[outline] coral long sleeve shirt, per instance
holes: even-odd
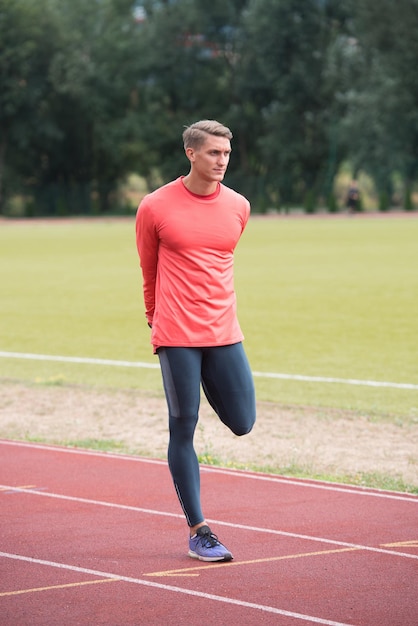
[[[233,275],[233,252],[249,219],[250,203],[241,195],[219,183],[216,193],[209,196],[198,196],[190,192],[184,185],[181,177],[145,197],[139,206],[136,218],[136,238],[143,278],[143,290],[147,321],[152,325],[151,342],[156,350],[162,346],[201,347],[228,345],[241,341],[243,336],[236,314],[236,300]]]

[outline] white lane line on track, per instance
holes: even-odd
[[[0,438],[0,445],[23,447],[37,449],[59,453],[81,455],[121,460],[122,461],[128,461],[161,465],[167,466],[167,462],[160,459],[155,459],[137,456],[107,452],[103,452],[82,448],[63,447],[58,445],[52,445],[22,441],[6,440]]]
[[[404,494],[401,492],[389,492],[382,490],[363,487],[358,487],[336,483],[328,483],[324,481],[316,481],[312,479],[308,482],[298,479],[286,478],[270,474],[265,474],[236,469],[228,469],[211,466],[201,465],[202,473],[218,473],[238,478],[244,478],[290,485],[296,487],[319,489],[356,495],[377,497],[392,500],[398,500],[418,504],[418,497],[413,494]],[[140,463],[146,463],[160,465],[167,467],[167,462],[162,460],[119,454],[102,452],[85,449],[73,448],[69,448],[44,444],[37,444],[23,441],[3,440],[0,439],[0,445],[24,447],[68,454],[84,455]]]
[[[347,379],[332,377],[311,376],[303,375],[282,373],[253,371],[253,376],[257,377],[297,381],[302,382],[328,383],[375,387],[383,387],[410,390],[418,390],[418,384],[354,379]],[[50,355],[27,353],[0,351],[0,358],[6,358],[25,359],[29,360],[52,361],[83,364],[103,365],[108,366],[138,368],[155,369],[159,369],[159,364],[155,363],[93,358],[87,357],[75,357],[56,355]]]
[[[253,526],[244,525],[234,522],[226,522],[215,519],[207,518],[207,522],[242,530],[277,535],[333,545],[387,555],[414,559],[418,560],[418,555],[380,548],[307,535]],[[28,495],[32,495],[67,501],[76,502],[82,504],[105,507],[147,514],[184,519],[184,515],[174,513],[114,503],[110,502],[65,495],[33,489],[28,490],[23,488],[15,487],[0,484],[0,491],[11,491]]]
[[[263,481],[274,482],[291,485],[293,487],[303,487],[338,492],[355,495],[377,497],[392,500],[398,500],[418,504],[418,497],[413,494],[403,494],[400,492],[392,492],[373,490],[364,487],[357,487],[346,485],[321,482],[305,482],[301,479],[295,480],[288,478],[275,477],[274,475],[268,475],[244,473],[244,477],[251,479]],[[231,470],[214,467],[202,466],[202,470],[236,477],[241,475],[239,470]]]
[[[348,623],[337,622],[303,614],[288,611],[274,607],[206,593],[198,590],[197,591],[137,578],[135,578],[74,566],[67,564],[9,553],[4,552],[0,552],[0,557],[26,562],[38,565],[42,565],[99,577],[113,579],[166,591],[174,592],[223,603],[280,615],[327,626],[350,626]]]

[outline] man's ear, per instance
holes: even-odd
[[[185,150],[186,155],[190,162],[193,162],[195,159],[195,152],[193,148],[189,147]]]

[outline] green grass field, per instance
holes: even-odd
[[[245,345],[253,370],[259,372],[418,384],[418,220],[415,216],[355,217],[338,216],[305,218],[252,218],[236,253],[236,282],[239,316],[246,338]],[[1,351],[158,363],[152,352],[143,311],[140,270],[135,247],[133,220],[0,222]],[[256,376],[257,398],[288,404],[350,408],[362,411],[372,418],[418,421],[418,390],[289,380]],[[6,358],[0,358],[0,377],[35,382],[81,384],[102,387],[162,390],[159,370]]]

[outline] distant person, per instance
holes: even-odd
[[[358,184],[356,180],[352,180],[349,188],[347,194],[346,206],[347,206],[349,212],[352,213],[358,212],[360,209],[360,194]]]
[[[136,238],[143,278],[143,288],[147,322],[152,329],[151,340],[154,351],[159,357],[169,416],[168,462],[174,485],[190,531],[188,556],[205,561],[229,561],[234,557],[211,531],[202,512],[200,494],[200,469],[193,442],[200,402],[200,383],[210,404],[223,423],[236,435],[244,435],[250,432],[255,422],[255,394],[251,370],[242,344],[243,336],[236,314],[236,298],[233,281],[233,252],[249,220],[250,204],[244,197],[222,184],[231,154],[232,132],[217,121],[203,120],[188,126],[183,134],[184,150],[190,164],[189,172],[146,196],[139,205],[136,221]]]

